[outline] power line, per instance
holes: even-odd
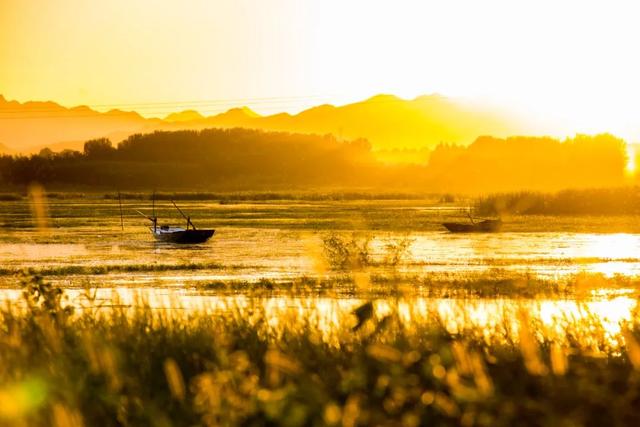
[[[227,99],[182,101],[160,102],[135,103],[125,104],[95,104],[88,106],[65,107],[60,105],[59,106],[45,107],[41,106],[37,109],[30,110],[30,112],[53,112],[58,111],[62,108],[69,110],[77,109],[79,107],[87,107],[93,109],[99,109],[112,107],[116,109],[132,108],[138,110],[143,110],[162,111],[170,109],[196,107],[224,107],[231,104],[274,105],[278,105],[326,99],[331,97],[327,95],[312,95],[314,96],[280,97],[258,98],[245,98]],[[1,113],[24,113],[24,109],[0,109]],[[24,105],[28,103],[19,103]]]
[[[188,109],[199,108],[200,111],[205,112],[216,110],[214,114],[219,114],[229,110],[220,110],[220,106],[227,109],[235,108],[229,105],[233,100],[201,100],[203,101],[179,102],[170,102],[127,104],[132,106],[140,104],[136,111],[111,110],[103,113],[92,108],[99,108],[96,104],[90,107],[93,112],[86,114],[72,114],[77,107],[67,108],[62,106],[36,110],[25,111],[24,109],[18,110],[0,109],[0,120],[37,119],[46,119],[91,118],[109,116],[129,116],[141,112],[146,115],[152,116],[165,115],[172,113],[179,113]],[[290,97],[254,98],[237,99],[237,102],[252,105],[242,105],[249,108],[256,105],[284,109],[288,106],[299,106],[301,101],[308,101],[326,99],[320,96],[311,96]],[[368,104],[404,103],[409,101],[400,98],[392,97],[385,97],[377,100],[367,100]],[[158,117],[143,117],[148,120],[162,119]],[[5,114],[17,114],[14,116],[2,116]],[[213,116],[205,116],[204,120]],[[261,117],[268,117],[268,114]],[[106,107],[108,104],[101,105]],[[125,104],[117,104],[121,106]]]

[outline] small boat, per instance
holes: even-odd
[[[182,210],[172,201],[174,206],[187,221],[186,228],[174,226],[164,225],[158,226],[158,221],[155,215],[155,199],[154,201],[153,214],[152,218],[139,211],[137,212],[144,216],[154,224],[149,227],[152,234],[157,241],[169,243],[184,244],[194,244],[203,243],[210,239],[215,233],[215,229],[197,229],[188,216],[184,214]]]
[[[164,225],[159,227],[149,227],[156,240],[169,243],[190,244],[204,243],[215,234],[215,230],[211,229],[184,229],[186,228]]]
[[[487,219],[477,222],[466,223],[452,222],[446,222],[442,224],[445,228],[451,232],[457,233],[480,232],[498,232],[502,225],[502,221],[499,219]]]

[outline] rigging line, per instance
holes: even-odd
[[[201,102],[223,102],[242,101],[267,100],[288,99],[311,98],[331,96],[337,96],[341,94],[332,93],[334,94],[323,94],[286,96],[260,97],[232,98],[201,99],[195,100],[185,100],[163,101],[150,101],[130,103],[98,104],[97,105],[106,107],[110,106],[125,105],[137,105],[160,104],[186,103]],[[22,103],[34,102],[35,103],[54,103],[54,101],[26,101]],[[9,102],[20,102],[18,101],[6,101]]]
[[[46,110],[21,110],[9,111],[0,109],[0,119],[35,118],[52,118],[59,117],[63,118],[107,116],[124,116],[137,115],[149,119],[161,117],[146,117],[142,116],[141,112],[148,116],[160,115],[161,114],[180,113],[185,111],[186,106],[177,106],[174,108],[167,107],[162,109],[131,111],[127,111],[113,110],[104,112],[95,110],[84,114],[74,114],[73,109],[66,109],[62,107],[56,109]],[[200,108],[199,113],[209,113],[212,115],[217,115],[237,108],[246,107],[265,106],[265,104],[258,104],[257,103],[251,106],[224,106],[221,110],[219,106],[211,105],[210,108]],[[266,104],[266,106],[273,108],[278,108],[287,111],[288,107],[299,107],[299,104],[279,103]],[[369,101],[368,104],[383,104],[405,102],[402,100],[395,100],[391,101]],[[281,111],[276,113],[264,114],[257,113],[258,115],[264,117],[275,114],[278,114],[286,111]],[[301,110],[303,111],[311,108],[318,107],[318,105],[314,105]],[[9,114],[22,114],[25,116],[9,116]],[[1,116],[7,114],[6,118]],[[59,113],[51,115],[50,113]],[[47,116],[43,114],[50,114]]]
[[[121,111],[101,112],[93,110],[93,114],[73,115],[68,115],[73,112],[69,109],[63,109],[66,107],[61,107],[61,109],[51,110],[50,113],[61,113],[58,115],[53,115],[45,116],[39,115],[2,117],[3,110],[0,110],[0,120],[34,119],[63,118],[100,118],[118,116],[129,116],[137,113],[134,111]],[[369,104],[385,104],[407,102],[409,101],[406,100],[398,98],[399,99],[366,101]],[[174,110],[168,110],[166,111],[147,111],[144,113],[150,115],[159,114],[165,114],[168,112],[181,112]],[[145,117],[139,114],[136,114],[143,119],[150,120],[163,120],[162,118],[156,117]],[[211,116],[205,117],[205,119],[226,112],[221,110],[220,112]],[[260,117],[267,117],[275,114],[260,115]],[[30,112],[21,111],[21,112],[16,111],[15,113],[21,113],[25,114]],[[43,111],[37,113],[46,114],[49,112]],[[239,107],[231,107],[226,110],[237,108]],[[280,105],[287,105],[285,104],[279,104]]]
[[[257,104],[277,104],[308,100],[329,99],[331,95],[319,96],[295,97],[250,98],[189,101],[161,102],[153,103],[109,104],[100,104],[82,105],[71,107],[65,107],[59,104],[49,107],[40,106],[36,109],[30,111],[56,111],[60,109],[72,110],[84,107],[89,108],[120,107],[137,107],[141,109],[158,107],[161,108],[174,108],[193,106],[213,106],[226,105],[234,103]],[[14,109],[6,108],[4,109],[0,108],[1,112],[21,112],[24,110],[13,108]],[[20,105],[25,106],[30,103],[39,103],[44,104],[47,102],[33,101],[29,101],[24,103],[19,103]],[[112,110],[118,110],[121,108],[115,108]]]
[[[326,95],[310,95],[288,96],[267,97],[245,98],[226,98],[203,100],[175,101],[150,102],[136,103],[105,104],[94,104],[95,107],[102,107],[117,106],[121,105],[125,106],[134,105],[151,105],[174,104],[186,104],[209,103],[218,103],[241,102],[266,101],[273,100],[290,100],[305,99],[324,98],[337,96],[337,94],[328,94]]]
[[[130,116],[134,115],[138,118],[153,120],[163,120],[168,115],[174,113],[180,113],[186,111],[179,109],[168,109],[164,110],[141,111],[144,115],[139,112],[133,111],[128,112],[124,111],[116,111],[106,112],[94,111],[79,114],[72,111],[65,110],[40,111],[36,112],[28,111],[16,112],[12,115],[6,114],[0,109],[0,120],[29,119],[64,118],[104,118]],[[207,109],[200,109],[199,113],[206,119],[212,117],[222,114],[239,107],[229,107],[222,109],[215,108]],[[257,117],[266,117],[285,112],[290,107],[294,107],[294,105],[284,104],[273,104],[269,107],[279,110],[275,112],[264,114],[257,113]],[[315,106],[311,106],[302,110],[303,111]]]
[[[226,109],[228,104],[233,102],[233,100],[212,100],[210,101],[195,101],[191,103],[184,102],[148,104],[129,104],[132,105],[140,105],[139,111],[148,108],[153,108],[156,106],[163,109],[175,109],[192,107],[204,107],[209,106],[213,107],[224,106]],[[239,99],[236,102],[245,103],[241,106],[262,105],[286,105],[296,100],[305,100],[324,99],[329,97],[318,97],[314,98],[310,97],[306,98],[302,97],[298,98],[271,98]],[[79,107],[94,108],[98,108],[98,105],[86,106],[78,106],[68,108],[58,104],[57,106],[48,108],[41,108],[37,110],[31,110],[28,112],[45,112],[72,111]],[[378,104],[395,103],[412,101],[399,98],[390,99],[368,100],[367,102],[373,104]],[[4,109],[0,108],[0,113],[25,113],[24,109]],[[119,111],[119,108],[102,113],[118,114],[122,113],[127,114],[135,113],[135,111]],[[230,106],[227,108],[235,108]]]
[[[206,110],[228,111],[229,109],[245,107],[249,108],[262,107],[268,107],[273,108],[277,107],[284,108],[288,106],[299,106],[299,103],[284,101],[278,102],[255,102],[250,105],[207,104],[197,105],[180,105],[161,107],[142,107],[132,111],[112,110],[103,112],[95,109],[89,108],[93,111],[97,113],[114,115],[117,114],[133,114],[143,112],[147,114],[171,112],[181,112],[187,110],[191,110],[208,111]],[[29,113],[38,114],[55,113],[59,112],[64,114],[77,112],[77,109],[67,109],[63,107],[47,109],[17,110],[0,109],[0,114],[22,114]]]
[[[93,114],[71,115],[63,113],[57,114],[51,114],[43,113],[36,115],[13,116],[9,117],[3,117],[0,113],[0,120],[26,120],[30,119],[34,120],[47,119],[70,119],[91,118],[99,120],[101,119],[128,116],[132,113],[113,113],[106,115],[104,113],[96,112]],[[159,121],[163,123],[178,123],[180,122],[165,121],[164,118],[158,117],[146,117],[139,115],[136,119],[148,121]],[[197,120],[205,120],[213,118],[221,114],[224,114],[224,111],[219,113],[205,116],[201,119],[194,119]],[[255,118],[269,117],[271,115],[259,115]],[[162,114],[166,116],[168,112],[160,112],[157,114]]]

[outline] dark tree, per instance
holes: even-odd
[[[84,145],[84,152],[85,156],[95,159],[108,159],[112,158],[116,151],[112,143],[109,139],[105,138],[100,138],[87,141]]]

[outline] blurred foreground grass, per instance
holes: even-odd
[[[2,308],[0,330],[0,425],[32,426],[187,425],[228,426],[234,425],[335,426],[396,425],[638,425],[640,421],[640,328],[638,312],[623,327],[618,348],[610,346],[597,326],[569,332],[563,341],[546,340],[540,325],[523,311],[517,318],[517,339],[508,339],[513,333],[488,339],[482,330],[466,329],[452,335],[436,315],[421,324],[405,325],[396,310],[379,316],[370,302],[344,315],[330,340],[323,333],[324,326],[312,318],[279,317],[274,324],[271,314],[258,306],[249,310],[230,310],[218,314],[154,310],[141,301],[133,307],[101,307],[88,292],[86,305],[72,309],[65,301],[62,291],[38,278],[26,280],[22,302]],[[589,347],[585,346],[579,334],[590,334]],[[505,323],[505,331],[514,327]]]

